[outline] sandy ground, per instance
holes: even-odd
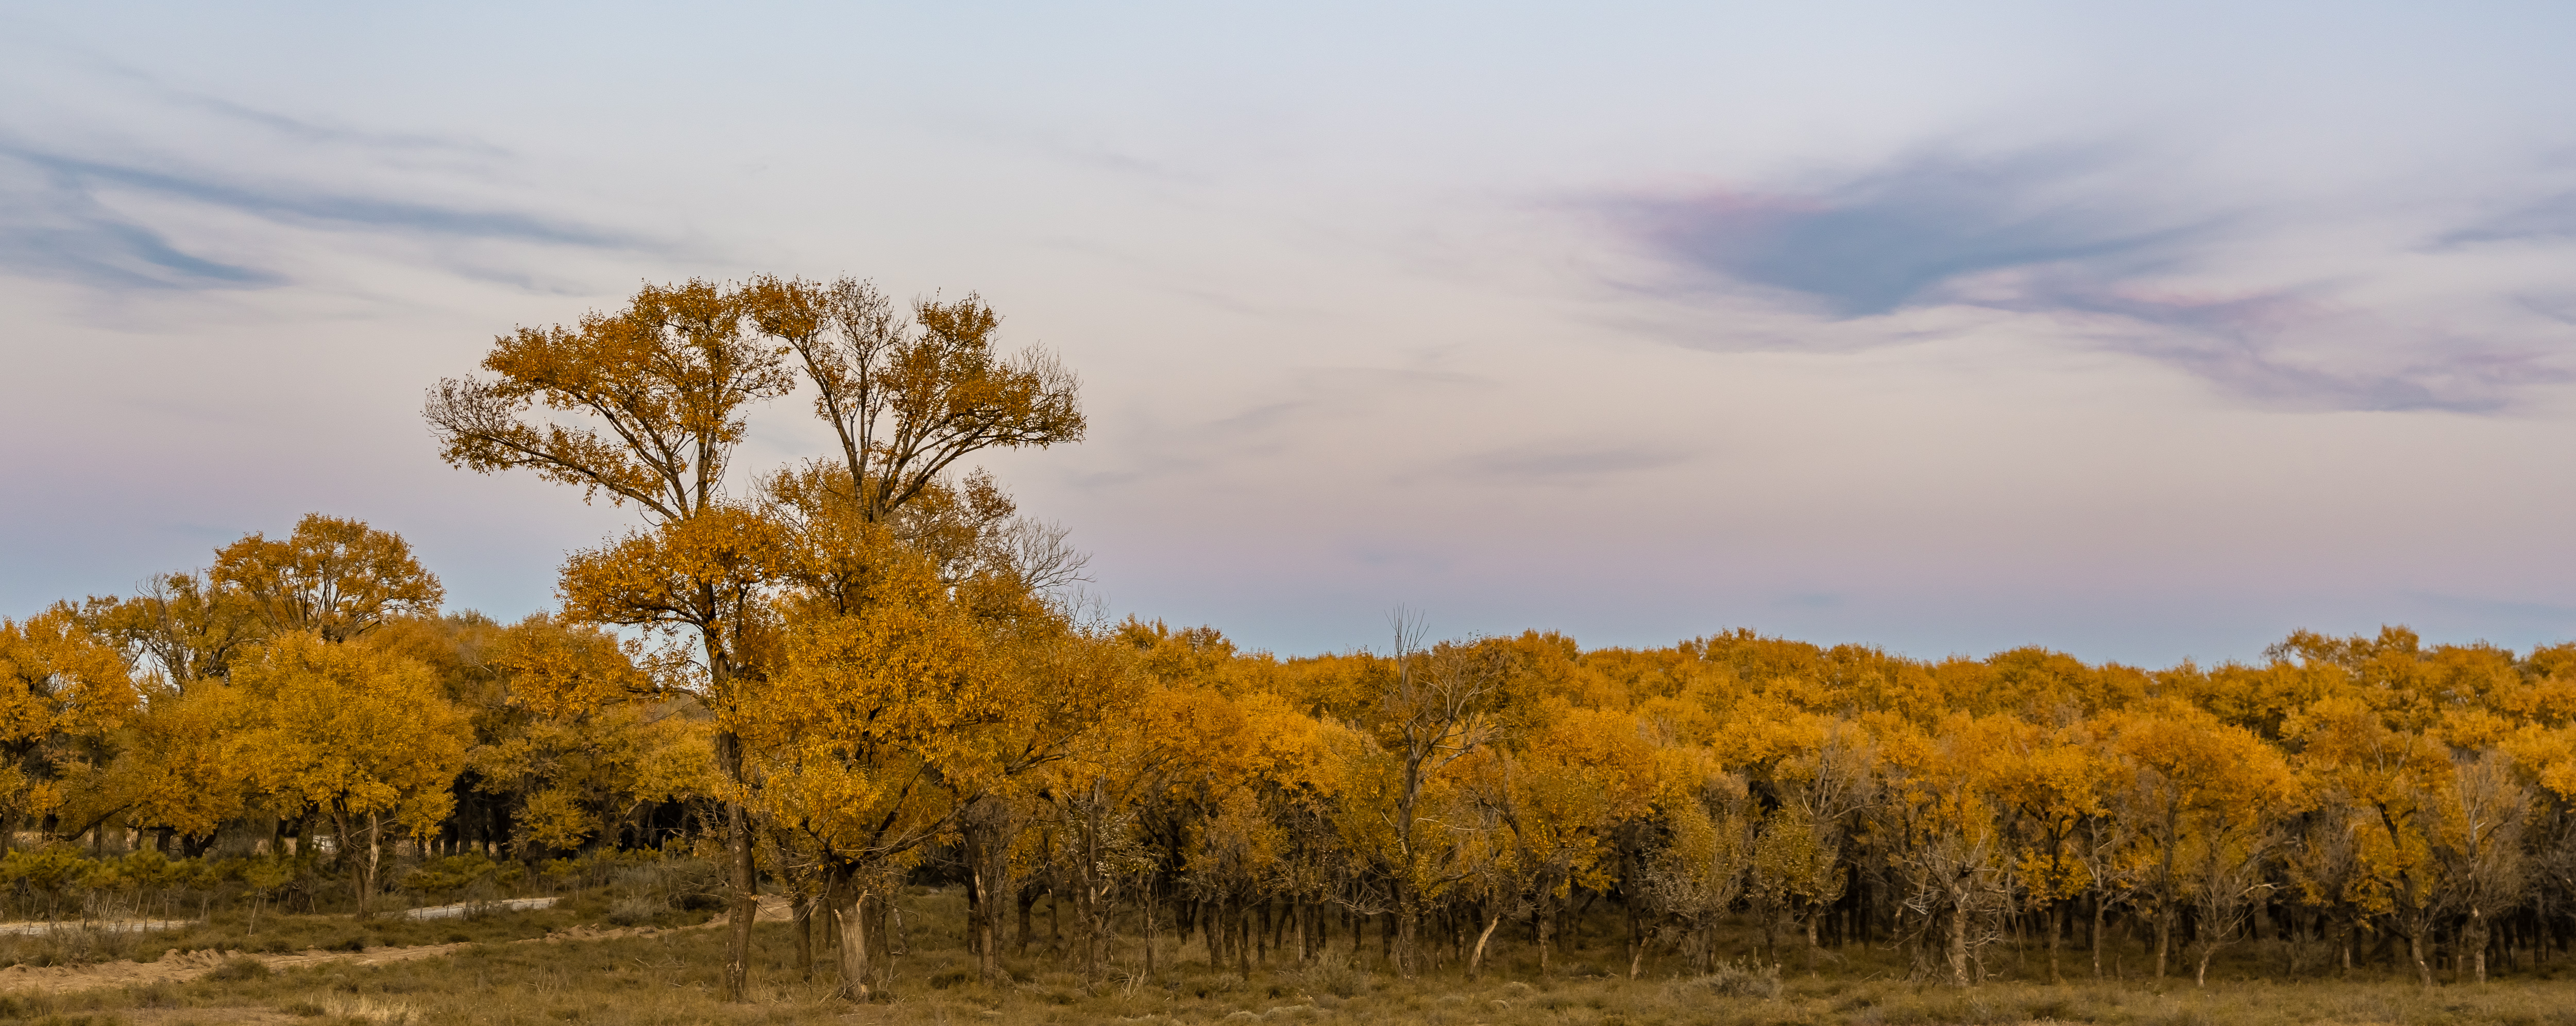
[[[33,921],[0,923],[0,934],[28,935],[85,930],[111,932],[137,932],[176,929],[189,925],[193,921],[120,919],[116,920],[89,920]]]
[[[521,911],[550,908],[560,900],[554,897],[511,899],[487,902],[469,902],[412,909],[401,913],[401,917],[419,920],[459,918],[478,910],[491,911]]]
[[[312,950],[281,954],[250,954],[209,951],[173,952],[154,962],[110,962],[87,965],[42,967],[14,966],[0,969],[0,991],[26,990],[56,992],[128,987],[193,980],[233,957],[252,957],[276,970],[339,962],[369,965],[443,956],[474,945],[467,943],[373,948],[358,952]],[[666,931],[651,927],[613,928],[577,927],[507,944],[547,944],[648,936],[666,932],[709,929],[721,926],[725,920],[721,916],[707,923]],[[756,919],[765,922],[789,920],[790,909],[784,898],[762,897]]]

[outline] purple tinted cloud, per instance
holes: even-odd
[[[2106,174],[2112,163],[2097,152],[2065,151],[1985,160],[1914,156],[1838,183],[1800,191],[1713,191],[1690,195],[1615,198],[1601,205],[1621,229],[1680,272],[1682,293],[1749,285],[1789,294],[1834,320],[1863,318],[1936,305],[1966,305],[2057,317],[2091,344],[2177,366],[2231,394],[2268,404],[2337,409],[2488,411],[2501,408],[2519,387],[2567,378],[2527,348],[2466,333],[2410,327],[2345,300],[2323,285],[2250,284],[2222,291],[2180,291],[2157,283],[2167,274],[2203,272],[2249,234],[2245,217],[2176,213]],[[2445,243],[2576,237],[2576,193],[2446,237]]]
[[[1915,158],[1812,195],[1725,193],[1620,202],[1613,208],[1632,229],[1668,257],[1697,271],[1810,296],[1839,317],[1878,315],[1906,307],[1960,277],[1999,270],[2079,262],[2136,262],[2157,258],[2192,236],[2193,228],[2139,228],[2136,214],[2046,198],[2101,163],[2090,155],[2053,155],[1978,162],[1946,158]]]

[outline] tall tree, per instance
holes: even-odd
[[[731,455],[748,431],[747,406],[788,393],[795,381],[776,347],[748,329],[739,292],[694,279],[677,286],[645,286],[617,313],[591,312],[575,327],[522,328],[498,338],[482,365],[494,379],[447,379],[431,390],[425,412],[449,463],[487,473],[524,467],[553,482],[581,486],[586,497],[605,490],[614,503],[634,502],[658,523],[685,520],[717,504]],[[582,420],[560,421],[549,414],[569,414]]]
[[[702,651],[703,699],[721,716],[738,701],[737,687],[753,671],[741,644],[750,582],[758,578],[756,537],[748,553],[728,536],[761,530],[749,515],[709,516],[728,512],[721,489],[733,452],[747,434],[749,405],[789,393],[795,380],[780,351],[746,320],[742,293],[695,278],[679,286],[644,286],[621,311],[588,313],[575,327],[525,328],[499,338],[482,363],[492,379],[447,379],[430,391],[425,413],[450,464],[483,472],[521,469],[642,509],[652,529],[575,560],[567,569],[566,588],[583,614],[597,622],[650,624],[692,630]],[[739,799],[726,803],[728,860],[733,890],[722,991],[726,1000],[741,1000],[745,992],[756,886],[752,822]],[[721,729],[714,740],[718,767],[737,788],[743,783],[741,743],[732,731]]]
[[[2144,703],[2122,719],[2111,742],[2126,775],[2118,803],[2131,821],[2155,907],[2156,975],[2165,976],[2183,905],[2200,897],[2230,903],[2213,911],[2233,910],[2246,900],[2243,866],[2263,856],[2279,816],[2294,809],[2300,791],[2283,756],[2244,728],[2226,724],[2204,711],[2170,699]],[[2206,892],[2212,882],[2238,888],[2228,896]],[[2229,924],[2212,923],[2214,932]]]
[[[864,521],[878,523],[940,484],[963,458],[993,448],[1044,447],[1081,440],[1086,424],[1077,399],[1079,380],[1052,355],[1035,347],[1007,355],[996,350],[1000,316],[975,293],[954,301],[915,301],[908,326],[890,299],[868,282],[845,278],[829,283],[773,277],[757,278],[744,289],[745,303],[764,334],[784,340],[797,356],[815,392],[814,412],[835,430],[851,492]]]
[[[744,703],[738,723],[765,784],[757,797],[763,809],[820,859],[843,933],[843,987],[852,999],[866,996],[871,954],[867,923],[894,876],[933,838],[955,830],[964,841],[978,898],[973,912],[980,972],[998,969],[995,915],[999,862],[1008,845],[986,825],[1022,776],[1072,755],[1072,743],[1136,697],[1111,646],[1081,633],[1022,591],[1015,609],[1005,599],[1018,583],[1008,575],[950,586],[929,556],[903,545],[880,526],[852,536],[871,572],[861,596],[801,595],[785,603],[783,652],[768,686]]]
[[[1389,837],[1382,857],[1395,893],[1397,966],[1409,978],[1422,968],[1417,941],[1418,926],[1440,891],[1468,874],[1453,858],[1448,833],[1429,820],[1427,800],[1454,783],[1449,778],[1452,765],[1496,741],[1503,729],[1500,716],[1509,703],[1515,660],[1509,644],[1495,641],[1440,642],[1425,650],[1420,645],[1420,626],[1398,612],[1392,672],[1375,711],[1375,731],[1391,765],[1379,810]]]
[[[344,641],[375,629],[393,615],[434,613],[444,593],[441,584],[413,558],[409,546],[399,535],[371,528],[361,521],[311,513],[302,518],[289,538],[277,542],[255,533],[219,551],[209,576],[217,584],[235,588],[272,635],[306,630],[332,642]]]

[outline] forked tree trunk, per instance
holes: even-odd
[[[1490,939],[1498,927],[1502,917],[1501,911],[1496,911],[1490,918],[1487,926],[1483,928],[1474,946],[1467,969],[1467,980],[1472,981],[1478,979],[1482,959]],[[1632,979],[1634,975],[1634,967],[1632,962]]]
[[[867,980],[871,969],[866,924],[866,915],[870,892],[854,884],[847,888],[849,892],[847,903],[839,910],[840,932],[841,996],[852,1001],[866,1001],[872,992]]]

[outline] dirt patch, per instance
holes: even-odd
[[[161,920],[117,919],[111,920],[25,921],[0,923],[0,934],[25,935],[78,932],[141,932],[180,929],[193,924],[188,920]]]
[[[468,915],[492,912],[522,911],[551,908],[561,899],[554,897],[540,897],[479,902],[469,902],[413,909],[400,913],[401,917],[420,920],[464,917]]]
[[[116,1012],[114,1017],[132,1026],[177,1026],[184,1023],[203,1024],[207,1026],[250,1026],[281,1023],[311,1023],[313,1019],[292,1015],[274,1008],[247,1006],[202,1007],[146,1009],[124,1009]]]
[[[210,972],[232,957],[253,957],[273,970],[307,967],[328,963],[374,965],[445,956],[475,945],[468,943],[373,948],[358,952],[313,950],[281,954],[253,954],[210,951],[170,952],[154,963],[112,962],[73,966],[32,967],[23,965],[0,968],[0,991],[26,990],[56,992],[128,987],[191,981]],[[718,928],[725,923],[721,916],[706,923],[668,930],[652,927],[601,928],[576,927],[505,944],[549,944],[653,936],[661,933]],[[785,899],[762,898],[754,921],[777,922],[791,919],[791,911]]]

